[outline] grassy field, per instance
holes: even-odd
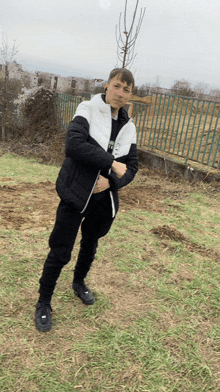
[[[191,186],[187,183],[175,182],[141,169],[133,184],[121,193],[121,207],[115,222],[108,236],[100,240],[99,249],[87,281],[97,299],[92,307],[85,307],[74,294],[71,288],[74,265],[79,248],[80,235],[77,239],[71,262],[64,269],[58,282],[52,303],[53,311],[53,329],[47,333],[38,333],[34,324],[35,307],[38,297],[38,283],[48,248],[48,237],[53,226],[58,198],[54,189],[54,184],[59,168],[39,164],[35,161],[11,155],[1,155],[0,160],[0,224],[1,330],[0,353],[1,363],[0,392],[71,392],[75,391],[92,392],[193,392],[220,391],[220,194],[207,185]]]

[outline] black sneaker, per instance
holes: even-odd
[[[52,309],[50,305],[51,304],[46,304],[42,302],[38,302],[36,307],[36,311],[35,318],[36,328],[40,331],[41,331],[45,332],[50,330],[52,326],[51,318],[51,314]]]
[[[95,300],[95,299],[92,293],[88,287],[86,286],[84,282],[73,282],[73,283],[72,287],[76,295],[81,299],[83,303],[87,305],[91,305],[94,304]]]

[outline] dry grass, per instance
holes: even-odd
[[[141,102],[148,105],[146,118],[140,109],[137,113],[133,111],[134,122],[138,130],[138,142],[143,147],[152,148],[157,152],[163,151],[178,156],[191,159],[195,161],[203,162],[212,165],[213,163],[218,164],[219,160],[219,153],[215,158],[216,148],[219,138],[219,105],[212,103],[190,99],[179,98],[175,96],[158,96],[154,95]]]
[[[58,282],[52,303],[53,311],[53,329],[48,333],[39,333],[34,326],[34,310],[38,295],[38,282],[48,247],[48,237],[53,224],[58,199],[54,189],[54,182],[58,171],[57,167],[41,165],[23,158],[3,155],[0,159],[0,173],[6,173],[0,176],[0,186],[1,202],[0,206],[1,228],[0,234],[1,286],[1,370],[0,391],[12,391],[69,392],[78,391],[95,392],[99,391],[168,392],[220,391],[220,344],[219,313],[220,295],[219,286],[220,266],[218,256],[220,252],[219,232],[220,202],[218,189],[208,184],[190,184],[162,177],[159,173],[141,169],[133,184],[120,192],[120,211],[108,236],[100,240],[100,247],[87,281],[97,299],[93,307],[86,307],[74,296],[71,286],[73,270],[79,247],[79,235],[72,256],[72,260],[64,269]]]

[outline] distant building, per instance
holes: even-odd
[[[28,85],[28,89],[42,85],[46,87],[61,93],[67,93],[71,94],[75,91],[80,93],[85,91],[90,92],[94,85],[92,81],[82,77],[72,77],[74,76],[64,77],[59,75],[45,72],[37,71],[31,73],[23,70],[21,64],[19,64],[15,61],[8,63],[9,78],[19,80],[26,86]],[[0,79],[3,79],[5,76],[5,65],[0,63]]]

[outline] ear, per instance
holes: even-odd
[[[108,89],[108,83],[105,83],[104,88],[105,90]]]

